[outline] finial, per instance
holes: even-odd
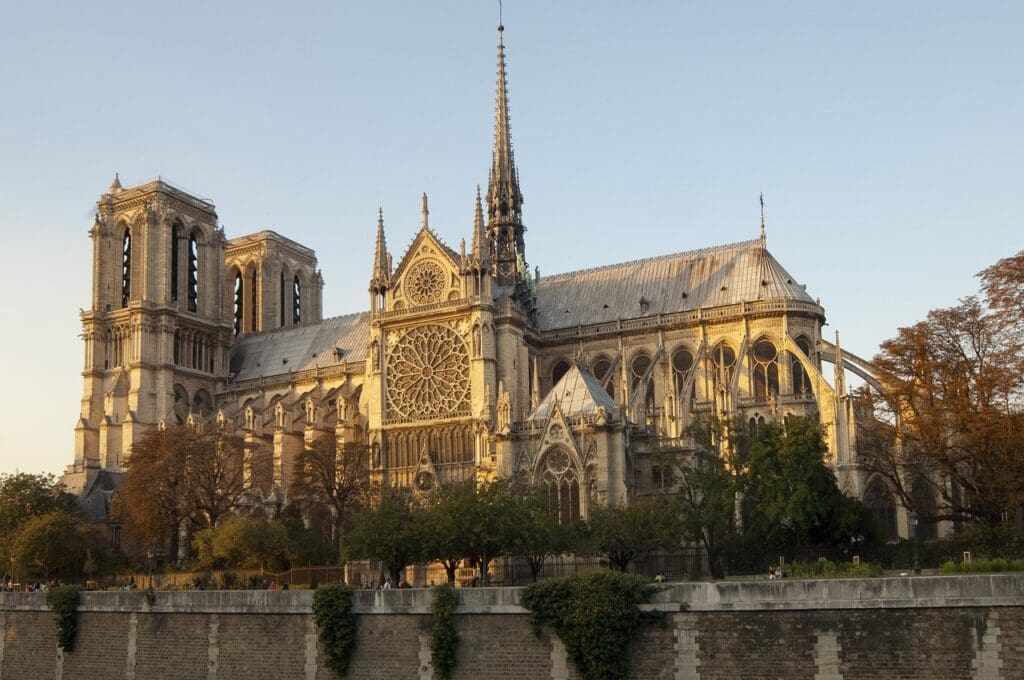
[[[379,206],[378,211],[378,227],[383,230],[383,215],[382,206]]]
[[[502,9],[502,1],[500,0],[498,1],[499,9],[499,23],[498,28],[499,32],[503,32]]]
[[[119,174],[115,172],[115,178],[111,183],[109,189],[109,193],[116,193],[122,189],[122,186],[119,180]]]
[[[422,226],[425,230],[429,228],[428,217],[429,213],[428,206],[428,198],[426,193],[424,192],[422,196]]]
[[[761,219],[761,230],[760,234],[761,244],[763,248],[766,243],[766,225],[765,218],[764,203],[763,192],[761,192],[759,196],[760,203]]]

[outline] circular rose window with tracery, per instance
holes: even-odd
[[[424,305],[440,301],[446,288],[446,273],[442,266],[430,260],[417,263],[412,267],[404,278],[403,284],[406,296],[416,305]]]
[[[386,356],[388,418],[431,419],[450,417],[469,410],[469,368],[467,343],[458,332],[448,326],[430,325],[410,329],[401,334],[390,348]]]

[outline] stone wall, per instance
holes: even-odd
[[[828,678],[1024,678],[1024,575],[996,575],[828,581],[757,581],[670,585],[648,606],[666,612],[664,625],[653,625],[640,634],[630,650],[634,678]],[[312,593],[305,591],[160,592],[150,607],[140,593],[83,593],[76,651],[64,655],[57,649],[55,626],[41,594],[0,593],[0,680],[73,679],[278,679],[329,680],[310,608]],[[519,588],[460,590],[457,626],[461,639],[455,678],[577,679],[561,642],[548,631],[536,637],[519,602]],[[429,648],[430,590],[359,591],[356,600],[358,643],[349,678],[432,679]]]

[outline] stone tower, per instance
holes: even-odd
[[[224,309],[225,239],[212,203],[192,196],[160,180],[125,190],[116,177],[107,192],[101,196],[91,235],[93,243],[92,307],[81,315],[85,353],[81,415],[76,427],[75,462],[70,473],[96,469],[120,473],[131,447],[144,432],[164,424],[199,422],[213,414],[215,394],[226,372],[233,329]]]

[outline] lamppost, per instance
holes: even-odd
[[[146,556],[147,556],[148,576],[148,588],[152,589],[152,574],[154,553],[154,549],[152,548],[147,549]]]
[[[16,559],[13,555],[10,557],[11,569],[10,575],[12,587],[13,590],[14,585],[17,581],[15,573],[15,565]]]
[[[921,568],[919,559],[918,544],[918,516],[915,511],[911,511],[909,515],[911,526],[912,535],[911,537],[913,548],[913,572],[916,576],[921,574]]]

